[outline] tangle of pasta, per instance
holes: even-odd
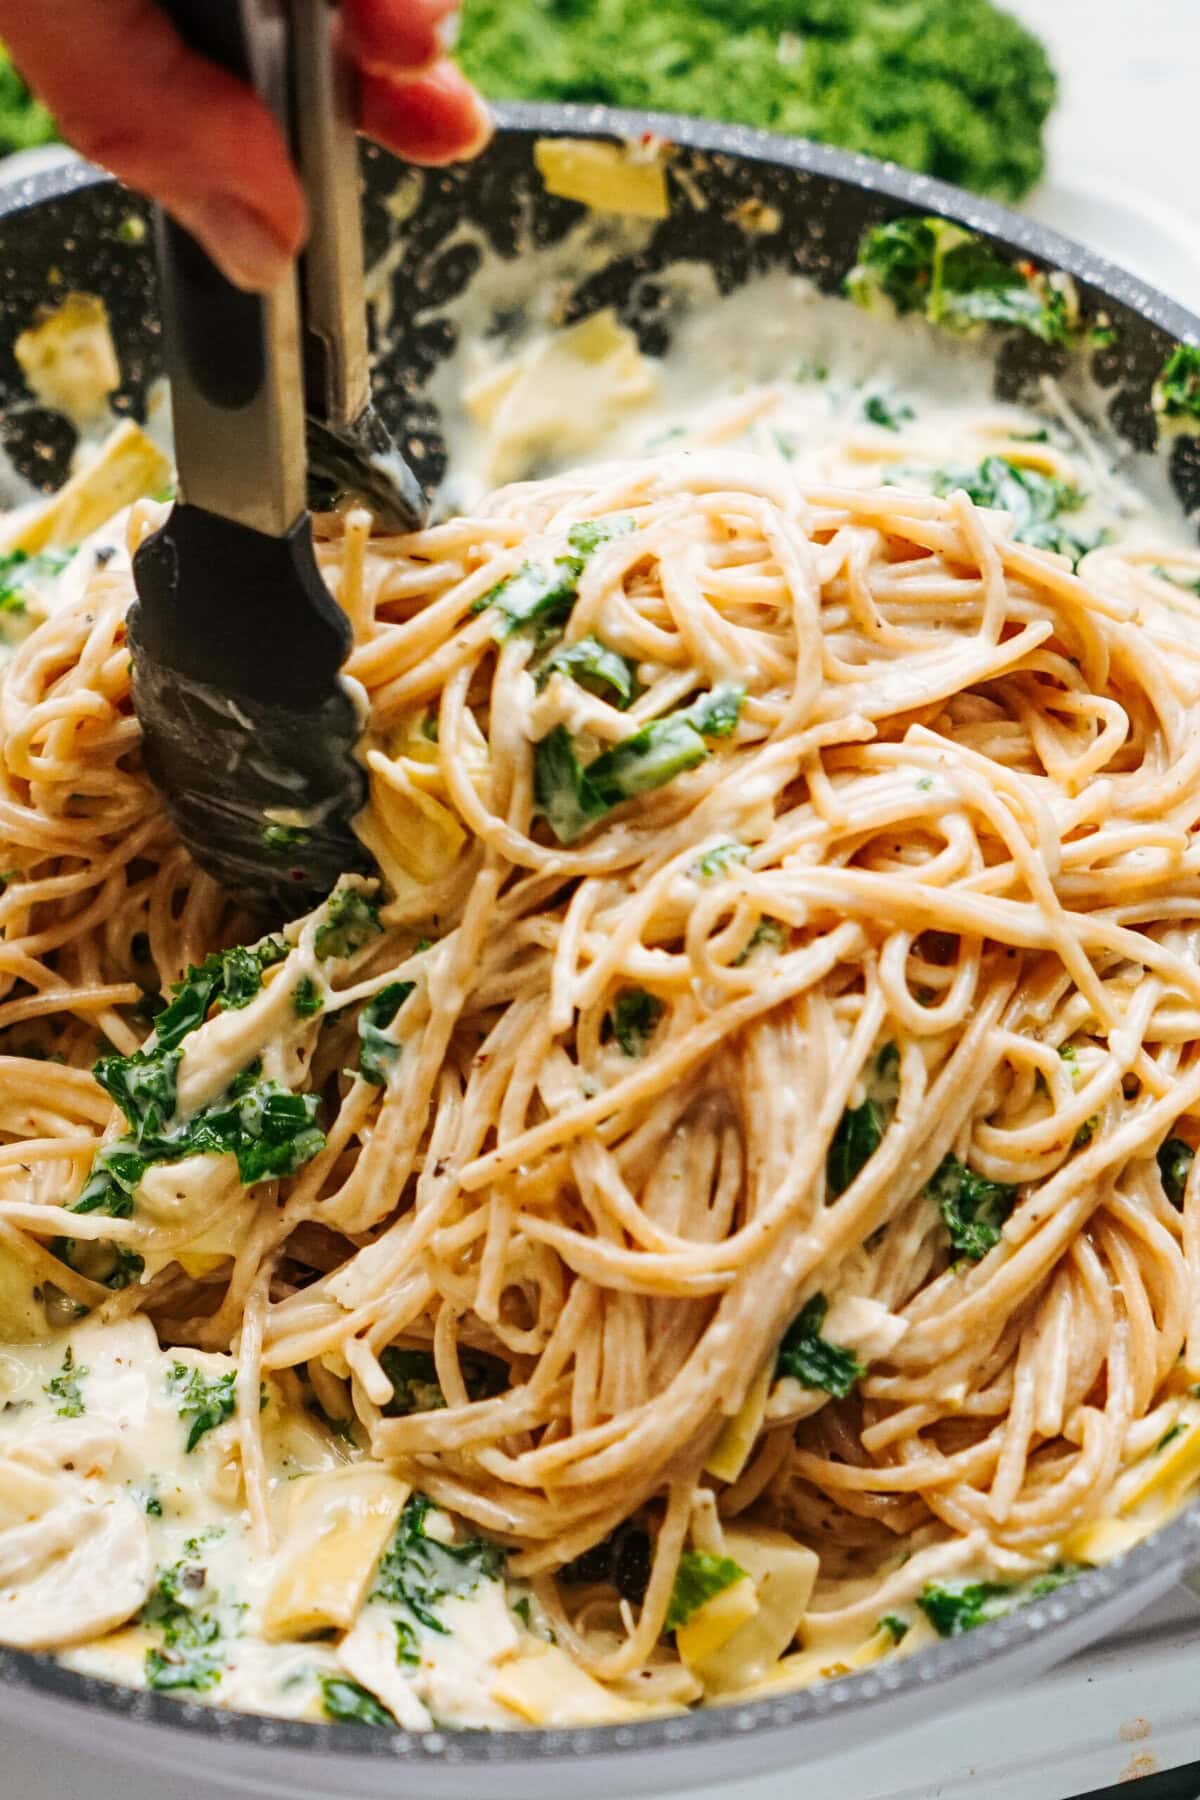
[[[136,1004],[221,946],[256,936],[176,844],[140,768],[123,628],[131,581],[110,567],[21,646],[3,675],[0,1127],[0,1244],[60,1306],[151,1315],[163,1342],[235,1352],[246,1501],[269,1542],[273,1526],[254,1397],[264,1377],[358,1426],[360,1448],[501,1546],[571,1658],[596,1679],[685,1699],[855,1667],[865,1645],[943,1627],[929,1593],[992,1592],[1113,1553],[1180,1502],[1195,1458],[1152,1494],[1145,1471],[1200,1432],[1200,1211],[1191,1152],[1200,1131],[1200,669],[1200,603],[1141,556],[1101,547],[1080,564],[1018,542],[967,497],[803,485],[785,463],[704,449],[509,487],[466,516],[402,539],[371,538],[365,516],[330,521],[320,557],[357,635],[349,672],[370,695],[372,806],[363,830],[382,867],[381,929],[342,958],[315,954],[324,913],[297,928],[253,1006],[206,1023],[183,1061],[197,1096],[230,1080],[286,978],[318,983],[322,1010],[287,1023],[283,1081],[319,1095],[325,1146],[287,1180],[219,1187],[207,1156],[124,1217],[71,1211],[104,1137],[124,1128],[89,1071],[98,1033],[128,1057],[147,1035]],[[746,1576],[736,1534],[759,1531],[768,1556],[788,1539],[812,1554],[816,1586],[764,1666],[711,1677],[697,1649],[685,1683],[668,1637],[682,1555]],[[56,1247],[62,1237],[139,1254],[145,1273],[116,1292]],[[398,1412],[385,1356],[394,1347],[431,1354],[436,1398]],[[388,986],[385,1077],[353,1069],[356,1018]],[[635,1531],[647,1560],[636,1583],[613,1574]],[[676,718],[665,769],[641,728]],[[566,603],[521,608],[560,569]],[[620,765],[626,786],[612,793],[588,771]],[[134,542],[159,516],[147,503],[130,520]]]

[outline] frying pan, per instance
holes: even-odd
[[[1169,486],[1187,513],[1200,512],[1200,438],[1184,435],[1159,443],[1150,389],[1168,353],[1181,340],[1200,342],[1200,320],[1118,268],[1033,223],[932,180],[824,147],[694,120],[575,107],[502,107],[495,141],[475,165],[415,176],[372,147],[364,150],[366,256],[389,274],[376,372],[376,403],[431,492],[445,474],[446,446],[429,385],[457,345],[453,310],[491,256],[509,262],[506,290],[540,280],[538,252],[590,228],[584,207],[546,193],[533,158],[538,138],[557,135],[628,140],[654,133],[671,142],[670,215],[624,243],[603,217],[558,310],[563,322],[611,305],[649,353],[661,353],[671,335],[670,273],[678,264],[706,264],[722,295],[777,267],[810,277],[824,292],[838,293],[865,229],[904,212],[935,212],[991,237],[1004,251],[1075,277],[1086,316],[1108,313],[1117,342],[1086,356],[1049,347],[1024,334],[990,333],[978,353],[992,362],[996,395],[1016,399],[1045,372],[1086,383],[1090,412],[1103,415],[1138,477]],[[91,1751],[133,1762],[188,1768],[247,1792],[295,1796],[431,1795],[438,1800],[534,1800],[570,1788],[572,1799],[654,1792],[801,1765],[814,1792],[837,1777],[824,1758],[1037,1674],[1143,1610],[1200,1559],[1200,1503],[1133,1550],[1004,1619],[896,1662],[786,1696],[634,1725],[585,1729],[411,1734],[347,1725],[312,1725],[234,1714],[76,1675],[43,1658],[0,1650],[0,1713]],[[77,288],[102,295],[109,308],[124,378],[116,408],[140,415],[158,370],[159,314],[142,202],[82,163],[32,177],[0,194],[0,437],[12,465],[47,490],[65,477],[75,438],[68,422],[30,404],[12,347],[38,306]]]

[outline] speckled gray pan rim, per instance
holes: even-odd
[[[1200,1557],[1199,1501],[1166,1527],[1116,1561],[1087,1572],[1049,1596],[960,1639],[937,1643],[904,1661],[889,1663],[799,1692],[632,1725],[491,1733],[475,1730],[419,1734],[352,1725],[312,1724],[232,1713],[75,1674],[46,1657],[0,1650],[0,1681],[115,1716],[193,1733],[198,1737],[422,1766],[556,1761],[702,1745],[745,1735],[793,1731],[810,1719],[863,1717],[881,1702],[929,1691],[946,1679],[1056,1636],[1077,1636],[1068,1629],[1094,1608],[1144,1587],[1149,1591]],[[757,131],[671,116],[585,107],[513,105],[497,108],[497,148],[541,134],[630,138],[653,132],[686,149],[716,158],[749,161],[880,199],[888,211],[934,211],[1069,273],[1170,339],[1200,342],[1200,318],[1115,265],[1032,221],[942,183],[863,157]],[[110,181],[85,164],[70,164],[0,189],[0,220]]]

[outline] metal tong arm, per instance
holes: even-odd
[[[159,224],[168,371],[172,386],[177,457],[184,498],[193,505],[272,535],[284,535],[302,515],[306,500],[305,414],[338,432],[360,420],[369,405],[370,390],[353,70],[338,48],[336,8],[324,0],[162,0],[166,11],[191,47],[253,86],[276,116],[299,165],[309,207],[309,240],[300,267],[267,296],[247,295],[229,283],[190,234],[162,215]]]
[[[370,403],[370,384],[356,112],[356,76],[338,44],[336,7],[327,0],[291,0],[293,91],[296,151],[309,207],[309,236],[301,267],[307,414],[337,431],[355,424]]]
[[[230,283],[191,235],[161,212],[158,222],[166,365],[171,382],[176,456],[183,498],[192,505],[272,536],[285,536],[303,515],[306,503],[305,400],[298,357],[302,325],[298,281],[293,271],[268,295],[249,295]],[[162,0],[164,8],[189,46],[252,86],[267,104],[291,142],[291,79],[288,20],[278,0]]]

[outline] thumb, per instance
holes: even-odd
[[[189,50],[153,0],[0,0],[0,32],[23,76],[49,106],[67,140],[84,155],[158,201],[196,237],[233,282],[249,290],[265,290],[278,283],[303,242],[305,226],[304,200],[281,133],[269,112],[248,87]]]

